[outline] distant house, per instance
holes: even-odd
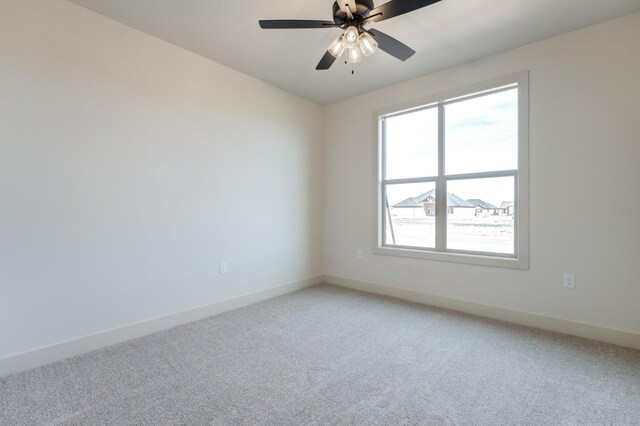
[[[499,214],[503,216],[513,216],[514,214],[514,202],[512,201],[503,201],[501,205],[499,210]]]
[[[436,212],[435,207],[435,189],[415,197],[411,197],[391,206],[391,211],[394,216],[401,217],[415,217],[434,216]],[[447,211],[449,215],[465,217],[473,217],[476,212],[476,205],[451,193],[447,193]]]
[[[480,199],[470,199],[466,201],[475,206],[475,217],[485,217],[493,215],[499,215],[499,208],[490,203],[484,201]]]
[[[435,215],[435,191],[430,191],[415,197],[410,197],[392,206],[390,210],[394,216],[407,218],[414,217],[418,217],[431,216]]]

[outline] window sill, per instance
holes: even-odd
[[[447,252],[441,252],[404,248],[377,247],[373,249],[374,254],[402,257],[413,258],[436,261],[459,263],[481,266],[495,267],[515,269],[528,270],[529,266],[528,259],[522,258],[513,258],[494,256],[488,256]]]

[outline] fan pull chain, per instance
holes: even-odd
[[[351,64],[352,66],[351,74],[354,75],[355,75],[355,69],[354,71],[355,64],[353,63]],[[345,61],[345,65],[348,65],[348,61],[346,59]]]
[[[355,64],[353,63],[351,64],[352,66],[351,74],[354,75],[355,75],[355,69],[354,71]],[[348,65],[348,63],[345,59],[345,65]]]

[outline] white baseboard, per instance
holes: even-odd
[[[6,376],[99,349],[180,325],[202,319],[228,311],[292,292],[321,283],[323,276],[316,276],[299,281],[271,288],[179,312],[151,319],[87,336],[81,337],[31,351],[0,358],[0,377]]]
[[[640,350],[640,333],[600,326],[558,318],[544,316],[536,314],[450,298],[381,284],[328,275],[324,275],[323,282],[352,289],[396,298],[409,301],[448,309],[535,328],[581,337]]]

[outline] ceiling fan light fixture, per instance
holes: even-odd
[[[329,53],[336,58],[338,58],[342,55],[346,48],[347,47],[342,34],[335,39],[333,41],[330,45],[328,49]]]
[[[365,56],[369,56],[373,54],[378,48],[378,44],[376,40],[372,36],[366,32],[363,32],[359,37],[359,46]]]
[[[346,61],[351,64],[359,62],[363,59],[363,53],[357,44],[355,47],[349,47],[347,50],[347,54]]]

